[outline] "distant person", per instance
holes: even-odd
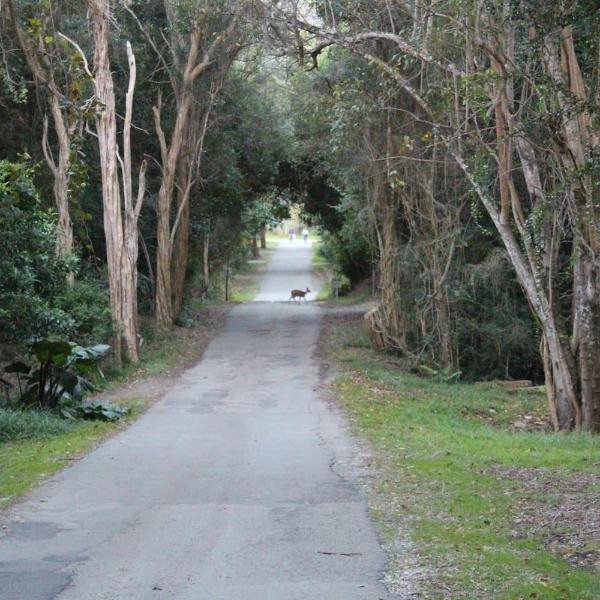
[[[309,234],[309,230],[305,227],[302,233],[304,242],[306,243],[308,239]]]
[[[295,233],[294,229],[290,229],[288,233],[289,233],[289,239],[291,243],[294,239],[295,235]]]

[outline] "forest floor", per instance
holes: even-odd
[[[600,444],[595,437],[583,434],[557,435],[550,431],[544,393],[538,388],[510,391],[497,384],[443,383],[408,374],[391,358],[371,350],[360,314],[333,310],[325,317],[319,348],[327,389],[351,418],[355,431],[365,442],[365,460],[372,474],[366,478],[371,514],[378,525],[390,557],[387,578],[388,587],[402,598],[600,599]]]

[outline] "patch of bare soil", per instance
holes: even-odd
[[[600,473],[568,473],[546,468],[515,468],[507,469],[493,468],[485,472],[518,482],[523,486],[523,493],[517,504],[511,534],[515,538],[543,537],[547,548],[562,557],[575,567],[600,570]]]
[[[161,398],[173,384],[173,379],[179,376],[182,372],[198,363],[201,359],[209,343],[222,327],[232,306],[224,304],[204,307],[194,312],[194,327],[174,327],[171,333],[172,338],[176,340],[177,356],[172,365],[162,371],[160,375],[147,375],[143,368],[124,383],[115,388],[101,393],[101,398],[110,401],[117,401],[135,398],[144,398],[148,407]]]

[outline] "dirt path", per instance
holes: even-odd
[[[354,449],[340,416],[317,395],[319,365],[313,357],[318,332],[320,309],[310,304],[293,305],[286,302],[290,287],[317,286],[310,273],[310,248],[300,242],[280,244],[261,283],[260,301],[234,307],[222,332],[211,342],[200,363],[184,372],[168,391],[138,422],[59,475],[51,478],[12,511],[5,536],[0,542],[0,596],[3,600],[86,599],[277,600],[376,600],[388,597],[379,581],[384,559],[355,476]]]

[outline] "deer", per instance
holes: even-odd
[[[308,288],[308,287],[303,291],[304,290],[295,289],[291,290],[290,297],[288,301],[289,302],[293,300],[296,302],[296,297],[303,299],[306,303],[306,295],[312,291]]]

